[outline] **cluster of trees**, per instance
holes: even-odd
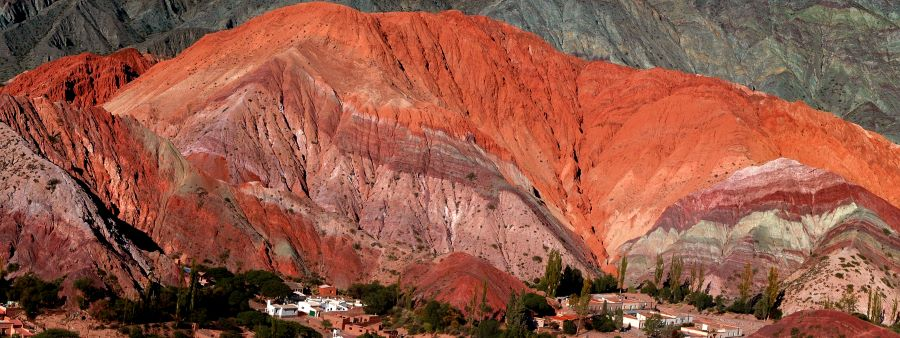
[[[354,284],[347,290],[347,294],[351,297],[362,300],[366,306],[364,309],[367,314],[386,315],[396,307],[399,301],[400,297],[399,287],[395,284],[384,286],[377,282],[366,284]]]
[[[19,267],[15,264],[4,265],[0,262],[0,301],[14,300],[19,302],[25,311],[26,315],[30,318],[34,318],[44,309],[53,308],[57,308],[65,303],[65,299],[58,296],[62,280],[45,281],[30,273],[14,279],[8,279],[8,274],[17,271]]]
[[[618,279],[614,276],[600,272],[598,277],[592,279],[585,279],[582,272],[576,268],[567,265],[563,268],[562,262],[560,254],[557,250],[552,250],[549,254],[543,277],[536,281],[534,285],[535,289],[542,290],[549,297],[562,297],[575,295],[582,296],[585,290],[589,293],[604,293],[617,291],[623,283],[623,280]]]
[[[684,278],[684,262],[680,257],[673,255],[670,260],[667,278],[663,279],[665,272],[665,263],[662,256],[658,255],[656,259],[656,266],[652,280],[646,280],[642,283],[641,292],[652,296],[661,302],[678,303],[684,302],[693,305],[699,311],[714,308],[719,312],[730,312],[748,314],[753,314],[760,319],[780,318],[781,314],[779,307],[784,295],[777,271],[774,267],[769,268],[766,287],[754,295],[752,291],[755,271],[752,266],[747,262],[738,278],[739,282],[738,286],[739,296],[731,302],[723,296],[712,297],[709,293],[709,284],[705,285],[705,272],[702,264],[691,265],[688,278]]]
[[[290,294],[291,290],[278,275],[267,271],[254,270],[236,274],[220,267],[194,266],[187,271],[186,286],[164,286],[154,282],[148,285],[137,299],[121,298],[114,293],[98,287],[89,279],[80,279],[75,281],[75,286],[79,291],[79,302],[90,309],[95,318],[103,321],[127,324],[141,324],[173,321],[177,323],[189,322],[198,324],[202,327],[224,330],[227,334],[232,335],[239,333],[242,327],[255,331],[257,337],[321,337],[316,331],[300,325],[275,319],[249,308],[249,301],[258,295],[270,298],[283,298]],[[211,282],[205,286],[200,284],[201,277]]]
[[[886,321],[894,331],[900,333],[900,308],[898,308],[898,301],[894,299],[889,311],[886,311],[884,305],[884,295],[878,290],[865,286],[859,291],[855,291],[855,286],[851,284],[846,286],[840,298],[836,302],[828,298],[819,304],[826,309],[833,309],[845,312],[864,320],[869,321],[877,325],[883,325]],[[865,313],[858,312],[858,293],[863,293],[864,291],[867,296],[867,305]]]
[[[533,318],[536,316],[544,316],[555,312],[549,305],[544,297],[531,293],[524,293],[520,294],[512,293],[508,301],[505,318],[506,330],[500,332],[499,327],[490,334],[479,329],[477,337],[493,337],[516,338],[544,337],[549,335],[534,334],[533,330],[537,327]],[[479,327],[486,323],[484,321],[479,323]],[[494,323],[491,321],[487,322],[493,327]]]

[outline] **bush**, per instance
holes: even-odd
[[[590,321],[592,329],[601,332],[612,332],[616,330],[616,325],[614,321],[610,316],[606,315],[593,316]]]
[[[417,316],[426,332],[440,332],[452,326],[456,326],[463,323],[463,318],[460,312],[448,304],[432,300],[431,300],[420,310]]]
[[[568,320],[563,322],[563,332],[566,334],[573,335],[577,333],[577,328],[574,322],[570,320]]]
[[[474,336],[477,338],[490,338],[499,337],[502,333],[500,327],[500,323],[495,320],[490,319],[479,322],[475,330]]]
[[[694,305],[697,310],[702,312],[705,309],[713,307],[714,305],[713,297],[708,294],[704,292],[694,292],[690,298],[691,300],[689,304]]]
[[[555,314],[555,310],[547,303],[546,298],[536,294],[532,293],[528,293],[523,296],[523,301],[525,308],[535,313],[539,317],[547,316],[551,316]]]
[[[32,274],[29,274],[15,279],[9,292],[10,298],[19,301],[30,319],[37,316],[42,309],[61,307],[65,300],[58,296],[60,281],[46,282]]]
[[[263,313],[256,311],[251,310],[242,312],[237,315],[237,321],[240,325],[245,327],[252,328],[258,325],[267,325],[269,322],[269,316]]]
[[[63,329],[56,328],[50,328],[32,337],[36,338],[78,338],[80,337],[77,333]]]
[[[395,307],[399,294],[398,287],[394,284],[387,286],[383,286],[377,282],[367,284],[354,284],[347,291],[349,296],[360,299],[366,305],[364,309],[367,314],[385,315]]]
[[[591,290],[592,293],[606,293],[613,292],[617,291],[618,282],[615,276],[609,274],[601,273],[601,277],[596,278],[592,281]]]

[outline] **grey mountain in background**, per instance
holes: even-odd
[[[412,1],[343,0],[335,1],[366,11],[435,11],[453,9],[500,19],[539,35],[561,50],[589,59],[601,59],[624,65],[645,68],[657,66],[722,78],[791,100],[803,100],[815,108],[828,111],[886,136],[896,142],[900,141],[900,7],[900,1],[880,0],[571,0],[494,0],[490,1],[436,0]],[[208,32],[233,27],[265,11],[301,1],[288,0],[0,0],[0,77],[6,79],[49,60],[86,51],[104,53],[130,46],[164,57],[173,56]]]

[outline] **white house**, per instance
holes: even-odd
[[[329,300],[323,303],[323,308],[324,312],[345,311],[349,311],[351,307],[349,304],[343,301]]]
[[[311,317],[319,317],[321,310],[318,306],[313,306],[310,302],[306,301],[301,301],[296,304],[299,312],[305,313]]]
[[[682,327],[680,330],[688,337],[726,338],[744,336],[741,328],[729,325],[702,320],[696,321],[694,326],[688,327]]]
[[[298,316],[298,306],[294,304],[273,304],[271,300],[266,300],[266,313],[271,316],[280,318]]]
[[[655,315],[658,315],[663,325],[675,325],[679,326],[683,324],[692,323],[693,321],[693,316],[689,315],[671,315],[655,311],[645,310],[641,310],[631,314],[623,315],[623,325],[627,327],[642,329],[647,319]]]

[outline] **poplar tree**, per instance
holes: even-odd
[[[562,262],[560,254],[557,250],[552,250],[549,255],[545,269],[545,273],[540,285],[548,297],[554,297],[560,282],[561,278]]]
[[[661,285],[664,269],[664,262],[663,258],[661,254],[656,255],[656,267],[654,277],[654,281],[655,285],[657,288],[661,288],[663,286]]]
[[[618,271],[619,276],[618,277],[618,286],[620,290],[624,290],[626,285],[625,284],[625,277],[627,269],[627,256],[623,255],[621,259]]]
[[[883,307],[881,294],[877,290],[873,290],[871,287],[868,292],[869,293],[868,308],[867,315],[873,323],[880,324],[883,320]]]
[[[752,287],[754,275],[752,267],[749,262],[745,264],[743,272],[741,276],[741,281],[738,286],[739,294],[739,299],[742,303],[746,303],[749,299],[750,295],[750,290]]]

